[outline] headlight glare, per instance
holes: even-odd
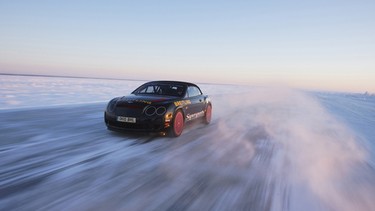
[[[110,101],[107,106],[107,111],[109,112],[113,112],[115,109],[116,100],[114,99]]]

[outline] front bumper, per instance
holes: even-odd
[[[104,112],[104,120],[106,125],[108,129],[118,131],[126,131],[147,132],[166,132],[166,130],[171,126],[167,123],[165,123],[164,118],[160,116],[146,117],[137,117],[136,119],[136,123],[129,123],[121,122],[117,121],[117,116],[113,114],[107,113],[109,112]]]

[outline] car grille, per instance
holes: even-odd
[[[129,104],[124,103],[116,105],[115,112],[116,115],[121,116],[133,117],[137,117],[141,116],[142,112],[143,112],[144,106],[135,104]]]

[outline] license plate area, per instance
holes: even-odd
[[[118,116],[117,119],[117,121],[121,122],[130,123],[136,123],[136,118],[130,117]]]

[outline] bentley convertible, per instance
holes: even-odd
[[[212,115],[212,104],[210,98],[202,93],[199,87],[193,83],[174,81],[154,81],[143,84],[133,91],[129,96],[117,97],[113,99],[108,103],[104,116],[104,120],[108,130],[121,131],[158,132],[156,133],[168,134],[172,136],[177,137],[181,135],[183,131],[186,122],[198,119],[203,119],[204,123],[210,124]]]

